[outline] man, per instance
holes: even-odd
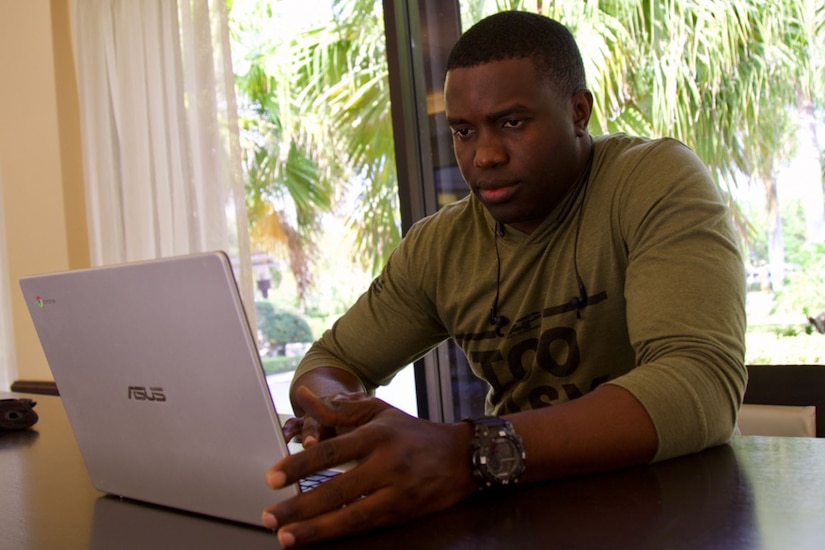
[[[509,485],[642,464],[698,451],[730,439],[744,388],[744,270],[727,208],[704,166],[688,148],[673,140],[648,140],[620,135],[591,138],[587,130],[593,102],[575,40],[563,26],[539,15],[505,11],[481,21],[462,36],[449,56],[444,100],[459,168],[473,193],[413,226],[367,293],[311,349],[297,372],[291,393],[299,420],[286,430],[289,436],[301,431],[306,451],[274,465],[267,478],[272,488],[291,483],[311,472],[353,460],[360,465],[314,490],[265,509],[263,519],[285,547],[355,533],[444,509],[480,490],[502,490]],[[368,395],[375,387],[446,338],[453,338],[465,352],[474,371],[490,384],[486,410],[510,423],[487,419],[442,425],[410,417]],[[470,457],[496,451],[506,452],[485,464]]]

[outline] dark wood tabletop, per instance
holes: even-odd
[[[318,548],[403,549],[487,549],[562,548],[825,549],[825,439],[738,437],[726,444],[694,455],[637,468],[521,487],[508,493],[472,499],[449,510],[407,524],[323,545]],[[34,399],[40,419],[33,429],[0,433],[0,549],[278,548],[276,538],[265,530],[110,497],[93,489],[58,396],[16,395]]]

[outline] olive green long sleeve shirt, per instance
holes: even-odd
[[[485,407],[490,414],[503,414],[563,403],[608,382],[630,391],[644,406],[658,431],[659,447],[655,460],[686,454],[727,441],[733,432],[746,381],[744,362],[745,300],[744,267],[727,206],[704,165],[689,148],[672,139],[651,140],[617,135],[595,138],[590,178],[579,194],[574,193],[530,236],[497,224],[481,204],[471,195],[414,224],[369,290],[316,342],[299,367],[296,377],[319,365],[343,368],[358,376],[369,390],[388,382],[395,373],[446,339],[452,337],[465,353],[474,372],[490,384]],[[497,331],[490,323],[490,309],[495,299],[497,313],[509,321]]]

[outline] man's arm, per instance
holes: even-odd
[[[475,492],[470,463],[472,427],[469,423],[439,424],[414,418],[376,399],[318,398],[306,388],[296,386],[294,396],[297,406],[321,425],[353,429],[349,433],[319,443],[278,463],[268,472],[267,481],[275,489],[291,483],[312,472],[354,460],[358,466],[313,490],[266,508],[263,518],[265,526],[278,530],[279,539],[285,547],[353,534],[404,521],[450,507]],[[585,397],[560,405],[507,416],[523,439],[527,453],[526,468],[521,480],[528,482],[648,463],[657,449],[657,435],[645,410],[632,394],[617,386],[604,385]]]
[[[523,439],[527,453],[527,467],[522,477],[523,481],[535,481],[621,468],[650,462],[655,455],[658,445],[658,438],[652,421],[640,402],[628,391],[618,386],[606,384],[578,399],[559,405],[517,413],[506,417]]]

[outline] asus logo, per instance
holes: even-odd
[[[166,397],[161,387],[152,387],[148,388],[141,386],[129,386],[128,394],[128,398],[143,401],[153,401],[162,402],[166,401]]]

